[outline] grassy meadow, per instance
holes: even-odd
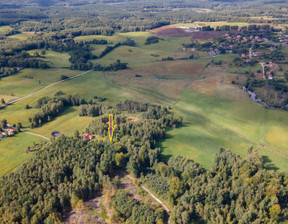
[[[181,58],[191,53],[183,51],[182,44],[189,42],[189,38],[166,38],[157,44],[145,45],[146,38],[152,34],[145,32],[115,34],[111,37],[101,36],[94,36],[76,37],[77,42],[94,39],[106,39],[114,44],[124,40],[128,37],[136,41],[137,47],[121,46],[100,59],[93,61],[103,64],[110,64],[119,59],[123,62],[127,62],[129,69],[115,72],[92,72],[75,79],[55,85],[2,110],[0,114],[0,120],[6,118],[10,124],[21,122],[28,131],[50,138],[53,131],[59,131],[66,135],[72,135],[76,129],[83,131],[93,118],[87,117],[78,117],[78,107],[67,108],[60,116],[39,128],[31,129],[28,119],[39,110],[34,108],[28,110],[24,109],[26,104],[33,106],[40,97],[47,96],[53,97],[56,92],[60,90],[65,93],[64,97],[70,94],[79,94],[83,99],[90,100],[95,96],[108,98],[100,104],[115,104],[126,99],[155,103],[173,107],[172,111],[178,116],[184,117],[184,125],[177,129],[168,129],[168,139],[159,143],[165,156],[180,155],[189,157],[202,164],[205,168],[209,168],[212,160],[218,149],[222,146],[244,156],[251,146],[257,148],[266,163],[267,168],[277,168],[288,171],[286,146],[288,142],[288,129],[285,124],[288,120],[288,113],[283,111],[271,110],[266,109],[250,100],[247,94],[236,85],[232,85],[231,81],[236,79],[245,80],[244,76],[236,74],[225,65],[217,66],[208,63],[211,59],[162,61],[163,57]],[[48,60],[52,68],[45,70],[25,69],[15,75],[0,80],[0,97],[8,101],[26,95],[60,79],[61,75],[72,76],[82,72],[62,68],[69,66],[69,55],[46,51],[44,60]],[[0,164],[6,167],[0,176],[14,168],[32,155],[23,152],[24,148],[42,139],[26,133],[21,133],[15,137],[5,139],[0,142]],[[92,45],[95,54],[100,54],[106,45]],[[222,55],[215,60],[222,60],[227,63],[234,55]],[[33,55],[35,51],[28,52]],[[141,77],[136,77],[137,73]]]
[[[36,136],[30,135],[26,133],[21,133],[13,137],[6,138],[1,141],[0,142],[0,161],[1,167],[0,172],[0,176],[4,175],[15,168],[24,161],[33,156],[34,153],[25,153],[24,150],[29,146],[33,145],[33,141],[34,142],[44,141],[41,138]]]
[[[0,32],[7,32],[12,30],[13,28],[9,26],[0,26]]]

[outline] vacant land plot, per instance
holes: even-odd
[[[12,30],[13,28],[9,26],[0,26],[0,32],[7,32]]]
[[[0,173],[0,177],[16,167],[21,163],[35,154],[33,153],[25,153],[24,151],[28,146],[33,145],[33,142],[38,142],[43,140],[39,137],[35,136],[24,133],[20,133],[13,137],[4,138],[4,139],[0,141],[0,162],[1,166]]]
[[[26,95],[46,86],[56,81],[61,80],[62,75],[70,77],[80,73],[79,71],[64,69],[52,68],[50,69],[24,69],[18,73],[14,75],[1,79],[0,84],[0,95],[6,95],[8,99],[9,96],[16,97],[20,97]]]
[[[69,58],[70,58],[69,54],[67,53],[62,53],[51,51],[45,50],[45,54],[40,57],[39,59],[43,60],[48,62],[49,66],[53,68],[69,68],[70,66]],[[28,51],[29,54],[33,56],[36,52],[40,52],[45,49],[36,49],[38,50],[34,50]]]
[[[27,40],[28,38],[33,36],[35,34],[32,32],[24,32],[20,34],[17,34],[13,35],[7,37],[9,38],[13,38],[21,40]]]
[[[190,32],[186,32],[184,29],[180,28],[161,27],[150,31],[151,33],[159,37],[190,37],[195,40],[206,40],[221,36],[225,35],[226,32],[224,31],[206,31]]]

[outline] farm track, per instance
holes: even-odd
[[[145,186],[141,185],[140,185],[143,190],[145,191],[155,200],[165,209],[169,216],[168,223],[169,224],[170,224],[171,214],[170,216],[171,212],[170,209],[158,198],[149,191]],[[132,177],[129,173],[127,176],[127,177],[132,180],[134,180],[137,178]]]
[[[42,135],[33,133],[32,132],[24,131],[22,132],[25,133],[36,136],[40,137],[46,140],[50,141],[50,139]]]
[[[89,73],[94,70],[91,70],[87,71],[83,73],[78,74],[76,75],[63,80],[57,81],[48,85],[47,86],[40,89],[23,97],[21,97],[17,99],[13,100],[9,102],[4,105],[0,106],[0,109],[18,102],[29,97],[34,95],[57,84],[71,80],[82,76],[87,74],[88,73]]]

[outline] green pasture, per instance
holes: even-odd
[[[45,51],[45,55],[43,55],[40,57],[38,58],[40,59],[48,62],[49,66],[53,68],[69,68],[70,66],[69,58],[70,58],[69,54],[67,53],[62,53],[46,50]],[[44,49],[36,49],[38,50],[34,50],[28,51],[29,54],[33,56],[35,52],[39,52],[43,50]]]
[[[262,73],[262,66],[258,63],[252,66],[240,67],[233,66],[229,66],[227,69],[227,72],[237,74],[245,74],[247,70],[250,73],[255,73],[260,70],[260,73]]]
[[[248,148],[252,146],[256,148],[261,155],[263,155],[266,161],[271,160],[267,167],[271,167],[273,163],[279,169],[284,170],[288,169],[287,161],[288,157],[287,147],[288,139],[288,128],[286,124],[288,121],[288,112],[266,109],[261,106],[254,104],[223,99],[189,91],[185,91],[181,98],[175,106],[175,112],[179,115],[184,117],[184,126],[178,129],[174,129],[168,132],[169,139],[162,142],[164,154],[169,155],[179,155],[188,156],[208,168],[219,147],[223,147],[231,150],[242,156],[246,154]]]
[[[25,133],[20,133],[13,137],[9,137],[5,138],[0,141],[0,165],[1,163],[0,176],[1,176],[14,169],[15,168],[24,161],[33,156],[34,153],[25,153],[24,151],[28,146],[33,145],[33,142],[37,142],[42,141],[40,137],[35,136]]]
[[[61,80],[61,74],[69,77],[78,74],[82,72],[80,71],[70,70],[66,69],[54,68],[49,69],[23,69],[18,73],[8,77],[2,78],[0,81],[0,95],[7,95],[7,99],[10,96],[19,97],[24,96],[35,91],[44,87],[54,82]]]
[[[7,32],[12,30],[13,28],[9,26],[0,26],[0,32]]]
[[[21,40],[27,40],[28,38],[33,36],[34,34],[31,32],[32,33],[28,32],[26,33],[22,33],[9,36],[7,37],[9,38],[13,38]]]

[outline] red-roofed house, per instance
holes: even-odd
[[[16,133],[16,129],[10,128],[8,128],[6,129],[9,136],[11,136],[15,134]]]
[[[89,141],[93,139],[94,138],[90,132],[89,134],[83,137],[83,139]]]
[[[272,62],[269,62],[269,65],[272,67],[277,67],[277,64]]]
[[[268,74],[268,79],[271,80],[273,80],[273,76],[270,74],[269,76]]]
[[[261,73],[254,73],[254,76],[257,77],[263,77],[263,74]]]
[[[243,54],[242,52],[241,57],[245,57],[246,56],[244,52]]]
[[[262,54],[259,52],[253,52],[253,56],[260,56]]]

